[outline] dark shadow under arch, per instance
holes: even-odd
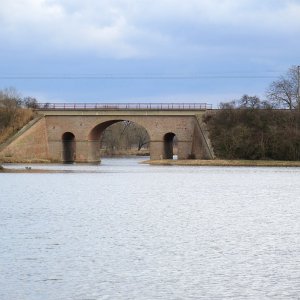
[[[174,139],[176,135],[172,132],[171,132],[164,134],[164,159],[173,159],[174,151]]]
[[[76,158],[76,143],[75,136],[73,133],[69,132],[65,132],[62,136],[62,157],[63,163],[74,163],[74,162]]]

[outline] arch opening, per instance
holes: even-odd
[[[112,120],[100,124],[94,127],[91,131],[88,137],[90,145],[89,149],[89,160],[95,162],[100,162],[100,157],[107,156],[118,156],[141,155],[149,155],[149,146],[150,138],[146,129],[133,121],[125,120]]]
[[[177,150],[177,139],[176,135],[172,132],[171,132],[164,134],[164,159],[177,159],[177,154],[176,156]]]
[[[65,132],[62,136],[62,159],[63,163],[71,164],[72,162],[73,164],[76,159],[76,144],[75,135],[71,132]]]

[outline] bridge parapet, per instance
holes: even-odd
[[[177,110],[175,111],[182,110],[193,110],[197,111],[202,110],[208,110],[212,109],[212,105],[205,103],[40,103],[37,109],[42,111],[49,110]]]

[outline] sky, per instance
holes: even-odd
[[[286,72],[291,66],[300,64],[300,0],[122,0],[1,0],[0,21],[0,89],[14,87],[24,96],[36,97],[40,102],[199,102],[211,103],[216,108],[219,103],[241,98],[245,94],[265,97],[265,92],[270,83]]]

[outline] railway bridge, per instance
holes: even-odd
[[[2,156],[9,156],[16,160],[22,160],[45,159],[54,162],[79,162],[96,163],[100,161],[100,143],[101,135],[105,129],[116,122],[127,121],[133,122],[145,128],[150,138],[149,144],[150,158],[154,160],[159,159],[173,159],[173,137],[177,136],[178,159],[196,158],[201,159],[210,159],[214,157],[205,125],[202,121],[202,115],[212,108],[209,104],[201,103],[133,103],[129,104],[123,103],[111,104],[81,103],[48,103],[42,104],[38,110],[38,116],[23,128],[0,149]]]

